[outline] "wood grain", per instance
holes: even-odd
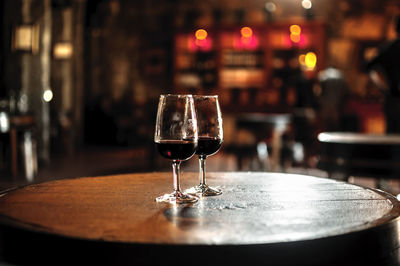
[[[349,262],[350,250],[346,254],[344,245],[356,244],[363,252],[373,250],[372,254],[365,253],[364,258],[385,258],[398,249],[399,241],[396,235],[400,213],[399,202],[388,194],[338,181],[301,175],[268,173],[209,173],[209,184],[222,187],[223,195],[214,197],[202,198],[199,202],[192,205],[173,206],[165,203],[155,203],[155,197],[172,191],[172,173],[145,173],[61,180],[32,185],[4,193],[0,198],[0,223],[3,228],[3,236],[12,231],[14,239],[17,235],[26,240],[28,234],[45,245],[44,238],[49,237],[53,242],[65,247],[69,241],[87,247],[94,243],[101,243],[107,246],[108,251],[121,244],[125,249],[140,248],[150,245],[154,248],[164,247],[164,251],[172,247],[205,249],[219,247],[234,249],[234,253],[239,254],[235,249],[240,247],[247,252],[250,246],[253,253],[260,248],[263,255],[271,253],[271,258],[286,264],[286,259],[275,257],[282,252],[297,251],[303,261],[307,256],[299,251],[311,250],[310,246],[322,254],[324,258],[318,256],[311,260],[330,258],[334,263],[336,258],[332,249],[323,246],[333,245]],[[188,187],[197,183],[197,173],[182,173],[182,188]],[[362,243],[364,238],[374,239],[375,243]],[[261,259],[258,253],[252,260]],[[285,258],[292,263],[294,258]],[[120,258],[127,258],[119,253]],[[272,252],[279,247],[278,251]]]

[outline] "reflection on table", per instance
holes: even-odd
[[[222,187],[223,195],[203,198],[196,204],[177,206],[155,202],[155,197],[170,190],[171,173],[144,173],[60,180],[29,186],[4,193],[0,198],[0,229],[4,259],[13,263],[54,263],[54,258],[63,263],[72,263],[78,261],[84,264],[135,265],[155,265],[176,263],[176,259],[198,265],[397,265],[399,256],[398,222],[400,213],[400,203],[393,197],[385,193],[334,180],[302,175],[269,173],[209,173],[209,184]],[[185,172],[182,176],[182,187],[185,188],[197,183],[197,173]]]

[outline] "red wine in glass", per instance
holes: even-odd
[[[170,160],[177,160],[184,161],[192,157],[194,154],[196,150],[196,146],[197,146],[195,142],[190,140],[161,140],[155,143],[159,152],[162,156]]]
[[[217,137],[199,136],[198,141],[198,147],[197,145],[196,155],[203,156],[209,156],[215,154],[220,148],[222,144],[222,140],[221,139]]]
[[[222,117],[219,104],[218,95],[208,96],[195,95],[194,100],[196,111],[198,135],[198,144],[196,152],[199,159],[199,185],[193,187],[186,190],[185,193],[203,196],[212,196],[219,195],[223,192],[218,188],[210,187],[206,182],[205,162],[207,157],[216,153],[221,147],[223,140],[223,136]]]
[[[181,162],[189,159],[194,155],[197,147],[198,136],[197,129],[197,120],[194,105],[194,100],[192,95],[174,95],[169,94],[160,96],[157,114],[154,141],[159,152],[163,157],[172,161],[174,192],[160,196],[156,198],[156,202],[165,202],[175,204],[190,203],[194,203],[198,201],[198,197],[181,192],[180,183],[180,166]]]

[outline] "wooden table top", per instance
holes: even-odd
[[[31,185],[4,193],[0,197],[0,224],[4,243],[8,244],[10,252],[13,240],[20,253],[22,243],[29,243],[28,239],[35,239],[29,249],[40,243],[40,248],[57,246],[53,252],[62,252],[61,246],[65,246],[71,256],[73,248],[80,247],[87,255],[88,247],[101,245],[101,250],[108,250],[103,253],[94,248],[96,257],[106,254],[108,259],[133,260],[142,256],[132,256],[138,248],[149,247],[163,255],[161,248],[200,248],[206,254],[216,252],[221,255],[230,250],[233,265],[243,259],[241,251],[246,253],[246,260],[256,262],[269,253],[269,261],[281,262],[285,265],[295,265],[297,260],[319,263],[324,259],[334,263],[349,261],[354,265],[362,254],[363,259],[381,259],[389,257],[389,253],[398,249],[399,241],[397,234],[400,211],[400,202],[388,194],[342,182],[309,176],[289,174],[236,172],[232,173],[208,173],[208,182],[221,188],[224,193],[220,196],[202,198],[196,204],[175,206],[155,201],[155,197],[172,191],[172,173],[144,173],[60,180]],[[183,172],[181,179],[183,189],[197,183],[197,173]],[[116,255],[109,251],[121,246]],[[248,251],[257,253],[248,258]],[[183,256],[194,255],[188,250]],[[144,256],[145,252],[136,253]],[[10,255],[11,261],[16,258]],[[154,259],[154,256],[144,260]]]

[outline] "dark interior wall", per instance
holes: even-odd
[[[200,27],[211,29],[218,27],[237,27],[241,25],[262,25],[268,27],[270,22],[297,23],[310,19],[322,21],[326,27],[325,61],[329,64],[334,63],[343,70],[352,91],[357,97],[364,97],[367,80],[367,76],[358,69],[360,59],[358,55],[361,44],[373,38],[376,43],[384,42],[387,37],[384,29],[377,35],[371,37],[369,25],[363,23],[375,19],[385,27],[393,13],[399,11],[399,1],[384,0],[378,5],[376,1],[345,0],[325,0],[313,1],[313,9],[307,13],[300,6],[301,1],[283,0],[276,2],[276,11],[270,17],[265,10],[265,1],[230,1],[226,0],[204,1],[158,0],[137,1],[121,0],[88,1],[85,48],[86,47],[85,61],[87,72],[85,102],[89,109],[99,107],[102,103],[102,97],[106,97],[105,106],[118,106],[107,111],[115,117],[126,116],[136,122],[134,113],[139,113],[144,109],[143,105],[150,109],[150,103],[156,101],[159,94],[173,92],[174,40],[175,33],[194,30]],[[127,109],[119,108],[126,105]],[[382,25],[371,25],[378,27]]]
[[[6,93],[6,92],[4,84],[4,46],[5,39],[4,38],[5,23],[4,22],[4,1],[0,2],[0,36],[2,37],[0,43],[0,49],[1,53],[0,54],[0,97],[3,98],[5,97]]]
[[[18,0],[16,1],[2,1],[3,7],[3,28],[2,26],[3,53],[2,57],[3,67],[2,84],[5,90],[4,95],[9,101],[9,110],[11,115],[22,114],[28,113],[33,115],[36,121],[35,125],[40,161],[48,161],[49,157],[49,118],[48,105],[43,100],[43,92],[50,87],[51,33],[51,13],[50,0]],[[15,29],[21,26],[30,26],[33,33],[37,33],[37,42],[32,42],[32,49],[21,49],[14,46],[14,37]]]
[[[2,83],[4,90],[4,96],[8,95],[11,88],[15,89],[21,87],[21,81],[15,78],[16,75],[21,72],[21,67],[18,63],[20,56],[15,53],[11,53],[12,37],[12,29],[14,25],[18,25],[21,21],[21,12],[19,6],[21,5],[21,1],[18,0],[14,2],[10,1],[2,1],[3,10],[2,15],[2,46],[2,60],[3,64],[2,79]]]
[[[48,86],[54,89],[54,99],[51,104],[57,112],[71,111],[71,122],[77,133],[74,138],[79,138],[85,131],[79,128],[91,123],[85,116],[86,112],[108,102],[101,102],[100,98],[105,96],[112,104],[112,116],[127,133],[133,130],[138,122],[147,121],[154,122],[152,115],[144,115],[153,110],[159,94],[173,91],[174,34],[183,30],[192,30],[201,26],[209,27],[230,26],[255,23],[268,24],[270,18],[279,21],[304,19],[304,13],[297,1],[294,6],[293,0],[280,0],[276,12],[272,17],[268,17],[264,7],[265,1],[216,0],[211,1],[157,0],[135,1],[123,0],[7,0],[0,3],[1,18],[0,71],[0,96],[9,96],[10,92],[23,90],[29,94],[31,107],[41,122],[45,106],[41,98],[43,90]],[[70,60],[72,89],[71,94],[73,105],[72,110],[64,110],[61,88],[64,78],[60,70],[67,61],[55,61],[50,54],[51,74],[51,84],[43,84],[43,61],[42,52],[34,54],[18,51],[11,51],[12,31],[13,27],[22,23],[39,23],[42,30],[44,23],[43,17],[45,4],[49,2],[52,15],[51,45],[58,41],[63,27],[61,18],[62,10],[66,8],[73,8],[73,33],[72,40],[74,48],[73,56]],[[366,14],[377,14],[388,18],[399,11],[399,1],[389,0],[380,1],[380,6],[376,1],[342,0],[314,0],[313,19],[323,19],[327,24],[327,42],[334,38],[339,42],[351,43],[351,49],[357,49],[357,36],[343,36],[346,21],[353,18],[360,18]],[[29,77],[25,82],[22,76],[25,70],[23,59],[29,66]],[[23,15],[23,6],[28,4],[29,18]],[[361,84],[350,68],[351,80]],[[383,34],[377,41],[383,41],[386,35]],[[131,121],[128,130],[124,121]],[[43,130],[48,126],[42,125]]]
[[[43,21],[42,19],[44,11],[43,1],[37,0],[29,1],[17,0],[15,1],[2,1],[3,11],[2,22],[3,20],[2,35],[2,50],[3,72],[2,79],[7,96],[12,93],[17,94],[22,90],[31,91],[31,88],[38,86],[41,72],[40,61],[40,49],[36,52],[21,50],[13,50],[13,37],[16,27],[22,25],[37,25],[39,29],[39,32],[43,32]],[[29,73],[24,78],[22,75],[24,65],[23,61],[25,57],[27,59],[25,65],[29,69]],[[24,88],[28,83],[30,87]]]
[[[120,144],[132,143],[139,138],[137,132],[141,130],[143,124],[154,120],[149,110],[155,109],[152,101],[163,91],[172,91],[171,86],[172,45],[173,37],[171,30],[171,16],[154,11],[158,5],[151,7],[147,1],[100,1],[95,3],[88,3],[87,10],[85,36],[85,68],[87,72],[85,83],[85,131],[86,141],[91,143]],[[100,127],[103,128],[103,136],[93,137],[93,133]],[[157,73],[147,71],[148,64],[157,65]],[[160,1],[165,11],[169,4],[165,1]],[[111,135],[119,135],[118,140]],[[102,126],[97,122],[101,120]]]
[[[68,1],[70,0],[58,0],[52,2],[52,43],[53,51],[51,63],[51,84],[54,97],[50,103],[51,113],[52,135],[54,150],[66,152],[69,154],[74,152],[76,146],[81,146],[83,137],[82,128],[84,123],[83,116],[84,105],[89,84],[85,84],[85,81],[91,79],[86,78],[86,73],[91,73],[86,69],[91,66],[85,62],[91,61],[83,56],[91,50],[85,51],[85,45],[86,5],[86,1],[82,0]],[[72,48],[71,55],[64,57],[54,55],[54,47],[61,44],[68,44]],[[67,135],[68,140],[64,139]]]
[[[133,91],[138,98],[156,94],[161,90],[156,88],[162,86],[164,90],[169,89],[172,78],[170,70],[172,53],[173,31],[173,12],[169,12],[173,5],[167,1],[153,1],[158,3],[150,6],[149,1],[102,1],[94,3],[88,3],[87,13],[86,44],[86,57],[90,72],[88,81],[90,90],[87,94],[89,99],[95,98],[101,94],[111,94],[112,99],[117,99],[129,91]],[[158,55],[164,71],[156,77],[147,78],[145,69],[148,62]],[[144,93],[141,86],[146,86]]]

